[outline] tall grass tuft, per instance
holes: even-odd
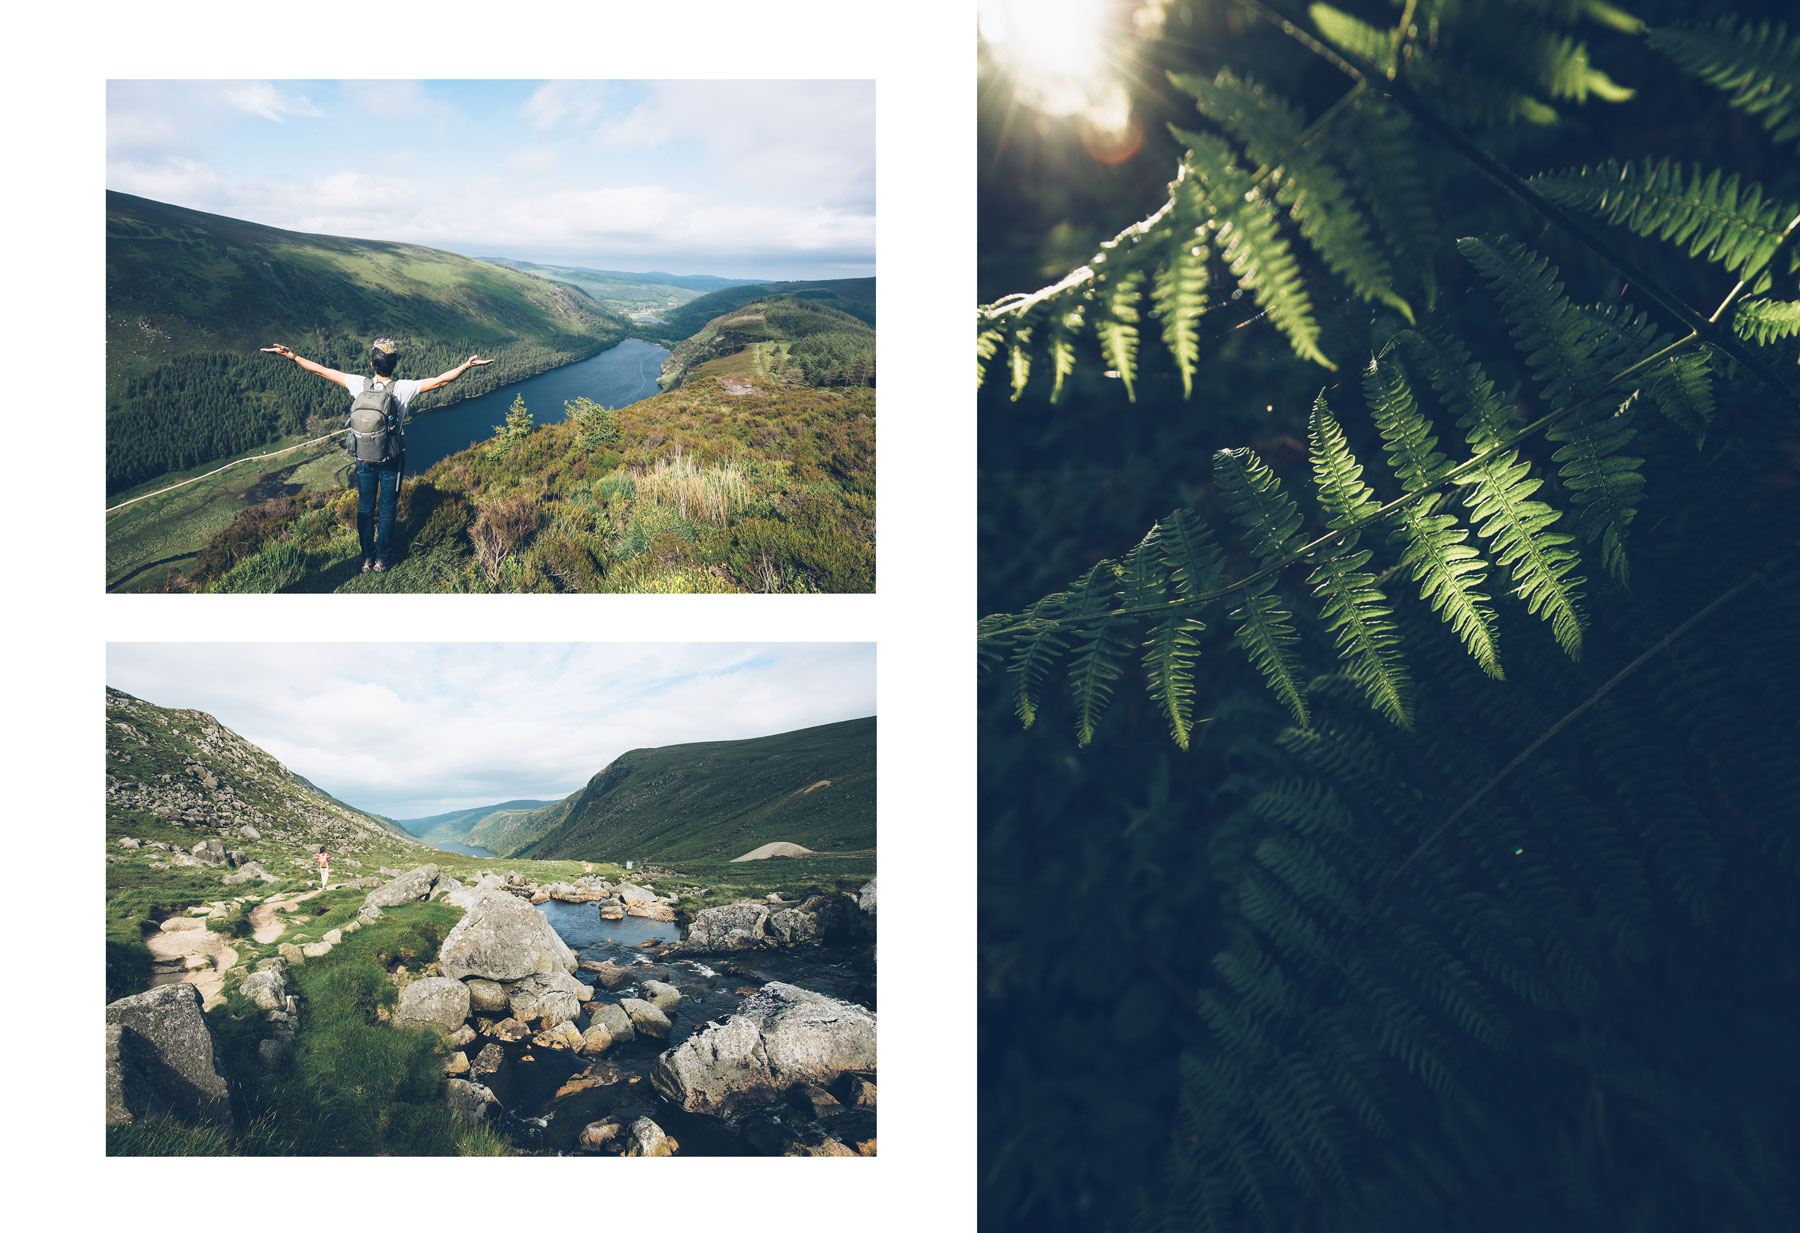
[[[684,454],[678,446],[672,455],[656,459],[655,464],[636,478],[639,498],[653,500],[675,510],[686,520],[708,522],[720,528],[726,527],[732,514],[744,508],[749,499],[749,488],[742,470],[736,460],[705,467],[698,465],[691,454]]]

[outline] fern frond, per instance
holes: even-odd
[[[1738,336],[1759,346],[1766,346],[1784,338],[1800,335],[1800,301],[1778,301],[1765,299],[1739,302],[1733,321],[1733,329]]]
[[[1600,339],[1579,310],[1565,296],[1555,266],[1510,238],[1467,237],[1457,241],[1457,250],[1473,263],[1500,298],[1514,338],[1553,408],[1561,409],[1602,389],[1610,374],[1594,357]]]
[[[984,383],[988,365],[997,353],[1002,336],[1001,330],[991,328],[978,330],[976,351],[978,360],[977,389]]]
[[[1138,302],[1143,276],[1141,272],[1131,271],[1118,278],[1107,291],[1103,314],[1095,326],[1105,360],[1123,381],[1129,402],[1136,400],[1134,387],[1138,342]]]
[[[1580,563],[1573,536],[1552,529],[1562,512],[1531,498],[1543,485],[1514,449],[1502,451],[1475,469],[1466,500],[1475,532],[1492,543],[1496,566],[1507,572],[1521,601],[1550,624],[1555,638],[1571,657],[1580,660],[1586,621],[1580,606],[1585,579],[1575,572]],[[1509,414],[1485,373],[1455,338],[1409,332],[1401,334],[1400,341],[1424,369],[1440,397],[1455,414],[1472,450],[1481,455],[1502,444],[1508,437]]]
[[[1395,43],[1391,32],[1366,22],[1329,4],[1313,3],[1306,10],[1314,25],[1327,41],[1354,56],[1374,64],[1385,71],[1394,68]]]
[[[1053,378],[1050,400],[1053,404],[1059,400],[1065,378],[1073,371],[1075,364],[1074,336],[1082,327],[1084,320],[1084,306],[1078,305],[1056,316],[1048,345]]]
[[[1638,434],[1629,424],[1634,411],[1634,399],[1610,416],[1588,408],[1548,429],[1548,440],[1562,444],[1551,457],[1561,465],[1559,475],[1576,508],[1577,524],[1584,539],[1600,544],[1603,564],[1622,585],[1629,585],[1629,566],[1624,550],[1624,536],[1642,498],[1645,482],[1641,473],[1642,459],[1622,452]]]
[[[1009,663],[1009,674],[1012,679],[1013,711],[1026,729],[1035,721],[1040,696],[1047,676],[1066,649],[1068,636],[1058,620],[1071,605],[1068,593],[1058,592],[1043,597],[1031,606]]]
[[[1194,373],[1199,364],[1199,319],[1206,312],[1208,284],[1207,251],[1197,238],[1177,244],[1168,264],[1157,273],[1152,290],[1152,298],[1162,322],[1163,338],[1182,375],[1184,397],[1191,397]]]
[[[1344,161],[1361,197],[1369,203],[1370,214],[1389,249],[1395,254],[1402,272],[1417,280],[1427,309],[1436,303],[1435,263],[1439,246],[1436,213],[1423,173],[1416,131],[1404,113],[1381,100],[1365,96],[1357,101],[1338,122],[1358,156]]]
[[[1434,497],[1404,510],[1391,538],[1402,550],[1400,563],[1421,586],[1421,596],[1455,632],[1483,671],[1496,680],[1505,679],[1496,648],[1496,618],[1487,594],[1481,590],[1488,568],[1477,549],[1466,544],[1469,533],[1454,516],[1436,512],[1442,498]],[[1435,449],[1436,439],[1413,397],[1410,386],[1396,359],[1376,358],[1364,373],[1364,389],[1391,463],[1407,492],[1430,488],[1450,469],[1446,458]]]
[[[1193,690],[1192,665],[1198,653],[1198,637],[1207,627],[1190,608],[1161,619],[1145,644],[1145,664],[1150,694],[1169,723],[1171,735],[1180,749],[1188,749],[1192,720]],[[1179,598],[1189,599],[1215,587],[1222,571],[1223,557],[1205,524],[1188,509],[1176,510],[1152,531],[1158,553]]]
[[[1252,159],[1268,169],[1277,188],[1276,196],[1329,267],[1341,276],[1363,299],[1387,304],[1413,322],[1413,310],[1392,286],[1393,272],[1386,256],[1371,235],[1361,209],[1343,176],[1321,153],[1321,142],[1309,146],[1302,141],[1307,126],[1299,110],[1284,98],[1249,79],[1239,79],[1226,70],[1210,80],[1193,75],[1170,74],[1172,83],[1195,98],[1200,111],[1243,143]]]
[[[1112,614],[1085,629],[1085,642],[1073,655],[1069,678],[1075,704],[1078,746],[1090,745],[1099,720],[1110,701],[1131,645],[1123,620]],[[1108,560],[1097,563],[1072,587],[1070,617],[1079,620],[1111,612],[1122,570],[1115,562]]]
[[[1710,26],[1687,23],[1649,29],[1646,35],[1649,46],[1671,58],[1681,70],[1729,94],[1730,106],[1760,117],[1775,142],[1800,141],[1800,35],[1791,36],[1781,22],[1767,21],[1754,25],[1727,15]]]
[[[1411,729],[1410,680],[1399,650],[1401,639],[1386,598],[1365,568],[1373,552],[1357,548],[1358,534],[1346,535],[1318,564],[1309,580],[1322,604],[1324,626],[1336,636],[1339,654],[1347,661],[1349,674],[1361,684],[1375,707],[1401,727]],[[1376,506],[1370,489],[1361,481],[1361,468],[1350,453],[1346,440],[1321,394],[1315,405],[1310,424],[1310,452],[1321,501],[1336,528],[1348,526]]]
[[[1214,478],[1234,510],[1234,517],[1260,561],[1269,568],[1300,545],[1301,516],[1292,499],[1284,493],[1272,472],[1252,450],[1222,451],[1215,455]],[[1251,587],[1232,618],[1240,624],[1235,640],[1302,728],[1308,725],[1309,715],[1296,647],[1298,639],[1290,614],[1274,591],[1277,579],[1273,574]]]
[[[1028,326],[1015,331],[1009,350],[1009,362],[1012,401],[1017,401],[1027,384],[1029,377],[1031,362],[1029,347],[1032,331]]]
[[[1641,375],[1640,392],[1679,428],[1695,437],[1697,446],[1702,444],[1716,410],[1709,351],[1704,350],[1670,355]],[[1618,303],[1582,310],[1599,333],[1598,357],[1603,366],[1614,371],[1625,371],[1641,358],[1662,351],[1672,339],[1642,314],[1635,314]]]
[[[1192,173],[1179,187],[1194,195],[1196,204],[1212,219],[1222,246],[1221,256],[1243,287],[1251,291],[1272,322],[1286,335],[1297,354],[1329,368],[1333,366],[1318,348],[1318,329],[1297,262],[1286,238],[1281,235],[1273,205],[1235,158],[1228,144],[1218,136],[1171,128],[1177,138],[1191,147],[1187,164]]]
[[[1593,166],[1535,176],[1530,182],[1552,200],[1627,228],[1636,234],[1684,246],[1688,253],[1718,264],[1734,275],[1747,278],[1766,265],[1796,209],[1793,205],[1766,198],[1760,185],[1694,165],[1684,167],[1673,160],[1620,163],[1612,160]],[[1785,273],[1800,267],[1800,253],[1790,252]]]

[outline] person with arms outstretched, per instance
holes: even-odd
[[[437,389],[457,379],[471,368],[494,362],[473,356],[460,365],[437,376],[420,380],[394,380],[399,348],[391,338],[376,338],[371,347],[371,377],[341,372],[301,357],[280,343],[261,350],[293,360],[304,369],[344,387],[353,396],[347,450],[355,460],[358,495],[358,531],[363,559],[362,572],[383,572],[387,567],[393,522],[396,514],[399,480],[404,464],[404,420],[406,408],[419,393]]]

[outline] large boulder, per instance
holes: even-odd
[[[459,1117],[472,1121],[498,1117],[500,1107],[494,1094],[486,1085],[459,1078],[449,1078],[445,1085],[445,1097],[453,1113]]]
[[[656,902],[657,896],[647,888],[629,882],[616,884],[612,889],[613,896],[628,905],[635,904],[646,904]]]
[[[737,1012],[721,1023],[710,1023],[679,1045],[662,1053],[650,1070],[654,1088],[678,1106],[690,1112],[722,1113],[743,1099],[769,1099],[800,1083],[827,1085],[844,1071],[876,1069],[876,1018],[863,1008],[787,984],[772,982],[744,1001]]]
[[[391,1023],[397,1028],[435,1028],[449,1034],[462,1026],[470,1015],[471,1001],[469,990],[461,981],[440,977],[426,977],[412,981],[402,991]]]
[[[678,1148],[677,1141],[669,1137],[660,1126],[647,1116],[640,1116],[631,1123],[626,1132],[626,1145],[621,1155],[629,1157],[665,1157],[675,1155]]]
[[[666,1014],[674,1012],[681,1002],[681,994],[674,986],[659,980],[645,980],[641,986],[641,992],[644,1000]]]
[[[439,868],[434,864],[425,864],[400,875],[371,891],[365,898],[362,910],[383,909],[421,900],[428,898],[439,875]]]
[[[623,998],[619,1004],[630,1019],[634,1030],[637,1034],[666,1040],[672,1029],[672,1025],[662,1010],[646,1000],[635,998]]]
[[[684,943],[684,950],[703,952],[720,952],[750,949],[762,945],[766,938],[766,924],[769,913],[766,905],[740,901],[735,903],[705,909],[698,913],[689,927]]]
[[[788,947],[819,943],[822,939],[819,919],[816,915],[796,907],[784,909],[770,914],[767,923],[767,935],[781,946]]]
[[[589,989],[565,971],[533,973],[507,987],[512,1016],[522,1021],[541,1020],[544,1028],[576,1019],[580,1012],[580,1002],[589,993]]]
[[[226,1080],[217,1067],[214,1037],[202,1009],[202,997],[194,985],[175,982],[115,1001],[106,1007],[105,1024],[121,1029],[108,1035],[108,1124],[127,1120],[161,1108],[184,1122],[230,1122],[231,1116]]]
[[[630,1016],[621,1006],[614,1004],[600,1004],[590,1013],[590,1026],[584,1037],[584,1050],[591,1053],[601,1052],[613,1045],[625,1043],[635,1039],[636,1034]]]
[[[510,1000],[505,988],[496,982],[478,978],[474,978],[464,982],[468,988],[472,1009],[478,1012],[490,1014],[503,1014],[509,1010]]]
[[[873,878],[860,889],[858,895],[858,905],[860,910],[868,916],[872,923],[876,917],[877,911],[877,880]]]
[[[577,958],[558,936],[544,915],[528,904],[509,895],[490,894],[480,899],[451,930],[439,949],[439,972],[456,980],[473,976],[506,983],[538,973],[574,972]]]
[[[263,1010],[284,1010],[289,992],[289,986],[284,966],[272,966],[257,971],[246,977],[242,984],[242,993]]]

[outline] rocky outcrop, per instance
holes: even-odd
[[[438,865],[428,863],[402,874],[372,891],[364,898],[363,911],[371,909],[383,909],[426,899],[431,895],[432,888],[439,876]]]
[[[503,1014],[508,1011],[510,1004],[508,994],[505,987],[496,982],[479,978],[473,978],[463,982],[468,990],[473,1011],[486,1014]]]
[[[539,1020],[546,1027],[575,1020],[580,1012],[580,1002],[588,989],[564,971],[534,973],[510,985],[507,989],[512,1016],[522,1021]]]
[[[724,1112],[741,1100],[773,1098],[796,1084],[811,1083],[827,1086],[844,1071],[870,1071],[876,1068],[876,1018],[863,1008],[776,981],[745,1000],[736,1013],[721,1023],[711,1023],[659,1057],[651,1071],[652,1084],[668,1099],[689,1112]]]
[[[637,998],[623,998],[619,1004],[629,1017],[633,1028],[637,1034],[666,1040],[672,1029],[672,1025],[666,1015],[650,1002]]]
[[[449,1078],[445,1085],[445,1098],[454,1114],[466,1120],[475,1121],[498,1117],[500,1106],[492,1090],[482,1084],[459,1078]]]
[[[455,926],[439,948],[439,973],[458,980],[473,977],[503,982],[518,980],[536,973],[574,972],[578,960],[542,914],[526,903],[508,895],[490,894],[480,899]]]
[[[262,1010],[285,1010],[289,991],[289,985],[284,966],[274,965],[257,971],[244,978],[241,988],[242,993]]]
[[[877,910],[877,880],[873,878],[860,889],[858,895],[858,907],[869,919],[873,923]]]
[[[217,1067],[214,1037],[203,1012],[199,991],[189,984],[167,984],[116,1001],[106,1006],[105,1023],[120,1030],[108,1033],[108,1124],[131,1120],[153,1109],[164,1109],[186,1123],[231,1121],[226,1080]]]
[[[769,913],[767,905],[738,902],[702,910],[696,915],[683,942],[683,950],[702,953],[723,952],[750,949],[762,944],[766,937],[766,924]]]
[[[392,1021],[395,1028],[435,1028],[449,1034],[462,1026],[470,1014],[471,1000],[469,990],[459,981],[442,977],[425,977],[411,982],[402,991]]]

